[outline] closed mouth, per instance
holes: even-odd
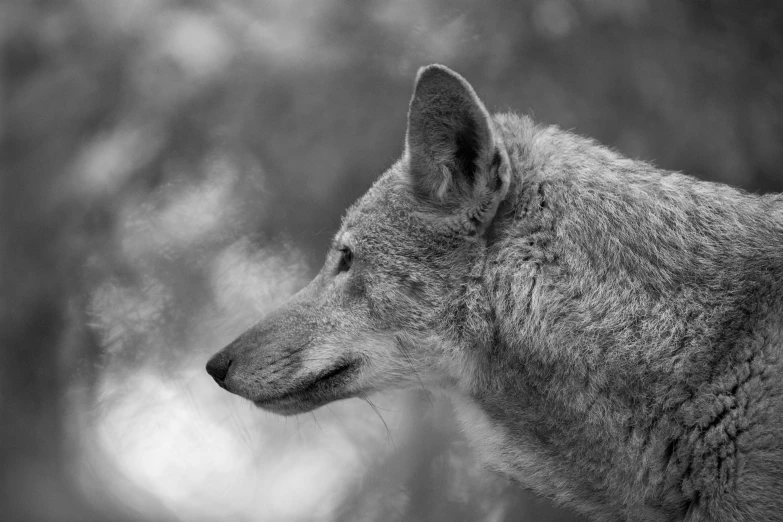
[[[349,397],[344,391],[346,383],[355,372],[358,367],[357,362],[346,361],[326,370],[312,378],[302,382],[280,395],[253,401],[256,406],[278,413],[287,414],[293,414],[307,412],[332,401]]]

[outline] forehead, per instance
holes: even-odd
[[[369,233],[377,233],[381,231],[389,232],[398,228],[407,228],[399,226],[410,220],[412,207],[411,198],[404,174],[396,164],[380,177],[367,192],[353,205],[349,208],[343,219],[341,228],[336,237],[336,241],[346,243],[359,236],[365,236]]]

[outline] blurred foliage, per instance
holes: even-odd
[[[418,66],[442,61],[465,75],[491,109],[530,113],[539,121],[573,129],[656,165],[758,191],[783,191],[783,10],[775,0],[738,2],[727,0],[504,0],[495,2],[298,0],[33,0],[0,2],[0,193],[2,269],[0,396],[0,509],[5,520],[239,519],[378,520],[565,520],[569,517],[477,467],[451,419],[448,404],[414,393],[378,398],[397,411],[377,410],[389,426],[380,425],[375,410],[350,400],[293,428],[241,405],[211,383],[201,367],[208,356],[297,289],[316,270],[343,211],[401,154],[408,98]]]

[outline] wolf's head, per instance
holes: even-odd
[[[210,359],[206,368],[219,385],[265,409],[282,414],[299,414],[336,400],[391,388],[427,383],[434,386],[470,386],[475,359],[462,345],[479,343],[488,336],[484,316],[489,313],[477,281],[483,267],[485,238],[498,208],[509,188],[510,168],[507,153],[489,115],[468,82],[444,66],[434,65],[419,70],[409,110],[404,154],[347,213],[318,276],[282,306]]]

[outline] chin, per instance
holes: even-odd
[[[323,373],[310,380],[280,394],[274,396],[252,399],[253,403],[259,408],[279,415],[290,416],[310,412],[329,403],[355,396],[357,392],[350,390],[350,384],[358,369],[358,365],[354,363],[344,363]]]
[[[254,401],[255,406],[263,410],[276,414],[284,416],[292,416],[310,412],[337,399],[332,400],[312,401],[304,401],[299,399],[291,398],[290,399],[276,400]]]

